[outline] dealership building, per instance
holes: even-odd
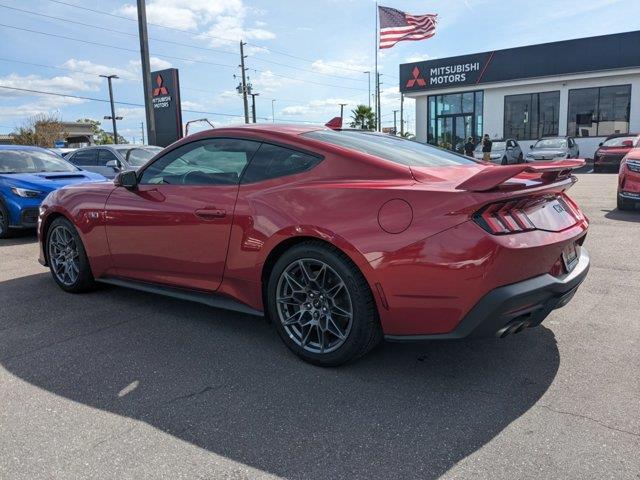
[[[617,133],[640,133],[640,31],[631,32],[542,44],[404,64],[400,65],[400,89],[406,96],[416,99],[416,140],[458,150],[470,135],[478,141],[485,132],[492,138],[517,138],[524,150],[543,136],[571,136],[575,138],[582,157],[592,157],[598,145],[606,136]]]

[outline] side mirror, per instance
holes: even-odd
[[[622,142],[622,146],[632,148],[633,146],[633,141],[629,140],[625,140],[623,141]]]
[[[106,162],[105,166],[111,168],[116,171],[118,171],[121,169],[121,165],[119,161],[117,160],[110,160]]]
[[[114,179],[114,185],[126,188],[132,190],[137,188],[138,182],[137,173],[132,170],[127,170],[129,171],[124,171],[117,174]]]
[[[604,146],[603,145],[603,142],[601,142],[597,145],[600,147]]]
[[[532,149],[534,148],[534,146],[532,143],[529,148]]]

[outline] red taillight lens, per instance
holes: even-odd
[[[523,209],[530,202],[526,199],[524,200],[517,200],[501,203],[492,204],[486,207],[474,215],[474,220],[484,229],[490,233],[495,234],[504,234],[521,232],[535,230],[535,227]]]

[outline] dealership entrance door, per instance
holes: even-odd
[[[428,109],[428,141],[432,144],[462,153],[464,152],[464,144],[468,137],[473,137],[476,143],[480,141],[482,131],[483,91],[454,94],[429,96]]]

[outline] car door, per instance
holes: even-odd
[[[239,185],[239,179],[246,165],[261,143],[242,139],[213,138],[191,142],[165,153],[138,173],[139,183],[135,189],[117,187],[109,197],[105,207],[106,229],[113,267],[118,276],[154,283],[212,291],[216,290],[222,281],[230,233]]]
[[[578,158],[579,154],[579,150],[576,142],[574,138],[569,138],[570,152],[570,157],[573,158]]]
[[[75,165],[84,170],[90,171],[94,172],[99,173],[97,167],[97,150],[92,148],[89,149],[79,150],[74,153],[69,159],[70,162]]]
[[[520,163],[523,153],[520,145],[519,144],[516,140],[512,140],[514,147],[513,149],[514,163]]]
[[[116,174],[120,171],[121,167],[121,162],[116,155],[109,150],[105,148],[98,149],[97,164],[96,171],[101,174],[107,178],[114,178]],[[107,164],[109,162],[115,162],[116,167]]]

